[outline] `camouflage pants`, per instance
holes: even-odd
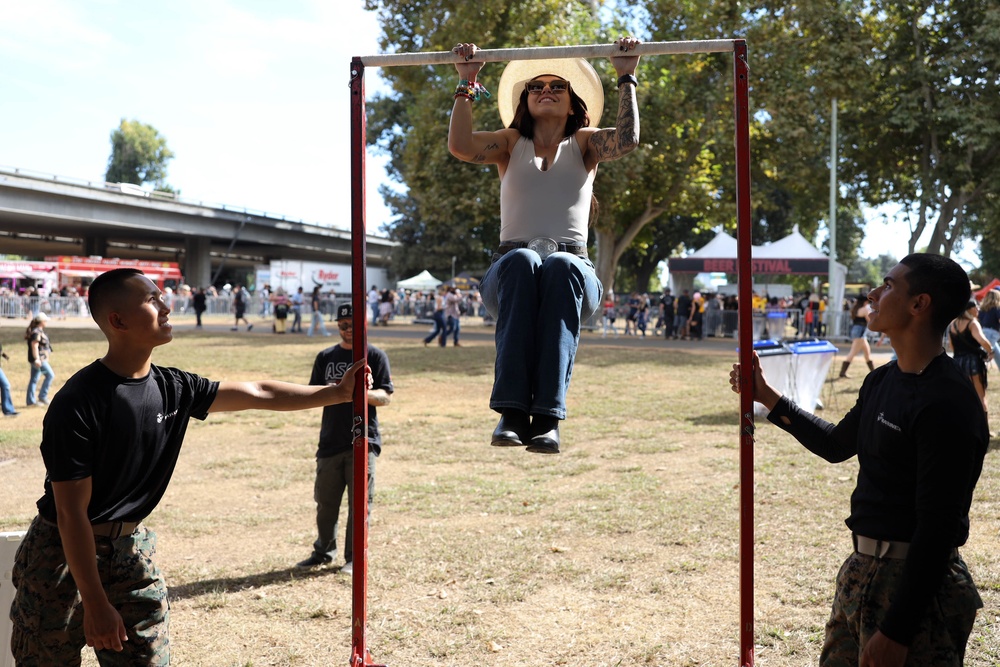
[[[837,577],[836,592],[831,615],[826,627],[826,636],[820,659],[820,667],[854,667],[858,665],[862,649],[877,630],[889,607],[902,577],[905,559],[877,559],[871,556],[854,553],[845,561]],[[930,605],[909,648],[906,667],[960,667],[963,662],[966,644],[972,630],[977,610],[982,607],[982,602],[965,564],[956,553],[951,560],[942,584]]]
[[[80,665],[85,641],[81,598],[66,561],[57,527],[36,516],[17,551],[12,572],[12,582],[16,590],[10,613],[12,625],[11,649],[18,667],[59,667]],[[101,580],[109,600],[122,617],[128,636],[121,653],[106,649],[96,651],[97,660],[104,667],[169,665],[168,616],[167,590],[160,573],[151,560],[155,551],[155,534],[140,524],[135,533],[115,539],[97,538],[97,562]]]

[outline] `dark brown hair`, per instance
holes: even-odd
[[[582,98],[574,92],[571,83],[568,91],[570,98],[570,104],[572,112],[568,117],[564,137],[572,136],[581,128],[590,125],[589,113],[586,104]],[[508,127],[517,130],[522,136],[533,139],[534,121],[528,110],[528,93],[525,88],[521,93],[513,119]]]

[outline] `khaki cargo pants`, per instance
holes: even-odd
[[[11,650],[18,667],[73,667],[81,664],[81,652],[86,644],[83,627],[83,609],[80,596],[66,561],[57,527],[36,516],[17,551],[12,572],[12,582],[16,590],[10,613],[12,624]],[[107,649],[95,652],[102,667],[160,666],[169,664],[167,587],[152,560],[155,549],[155,534],[140,524],[134,533],[114,539],[98,538],[97,559],[100,576],[109,600],[122,617],[128,636],[121,653]]]

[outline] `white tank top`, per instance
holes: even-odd
[[[581,149],[574,135],[560,142],[554,159],[548,170],[542,172],[537,163],[532,139],[520,137],[515,145],[501,183],[500,196],[501,221],[500,242],[525,242],[537,237],[549,237],[560,243],[586,245],[595,169],[592,173],[586,170]]]

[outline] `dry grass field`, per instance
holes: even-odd
[[[726,382],[735,355],[731,345],[618,345],[587,333],[577,360],[563,432],[564,454],[548,457],[487,445],[496,416],[486,408],[492,379],[493,344],[468,335],[461,348],[424,348],[417,337],[397,337],[375,328],[369,336],[390,355],[396,392],[392,405],[380,411],[386,445],[377,467],[376,497],[371,518],[368,643],[375,660],[393,667],[565,665],[577,667],[738,665],[738,401]],[[146,522],[159,536],[158,558],[171,589],[173,665],[242,667],[347,665],[350,654],[351,583],[336,571],[300,572],[293,565],[309,554],[315,530],[312,494],[315,446],[320,420],[319,410],[300,413],[251,412],[217,415],[191,426],[173,481],[160,506]],[[756,663],[772,667],[815,665],[838,568],[851,547],[844,520],[857,464],[828,465],[760,419],[755,448]],[[273,378],[307,382],[313,357],[328,340],[255,332],[234,334],[221,327],[197,332],[180,320],[172,343],[156,351],[153,360],[219,379]],[[965,664],[981,667],[1000,665],[1000,453],[993,443],[972,508],[972,537],[963,551],[987,605],[978,618]],[[38,452],[43,409],[34,407],[0,423],[0,531],[22,530],[32,518],[44,473]],[[104,352],[102,340],[95,329],[51,329],[57,383]],[[0,338],[13,360],[4,364],[20,406],[27,378],[20,327],[4,321]],[[823,394],[828,419],[846,412],[861,381],[860,368],[854,378],[829,383]]]

